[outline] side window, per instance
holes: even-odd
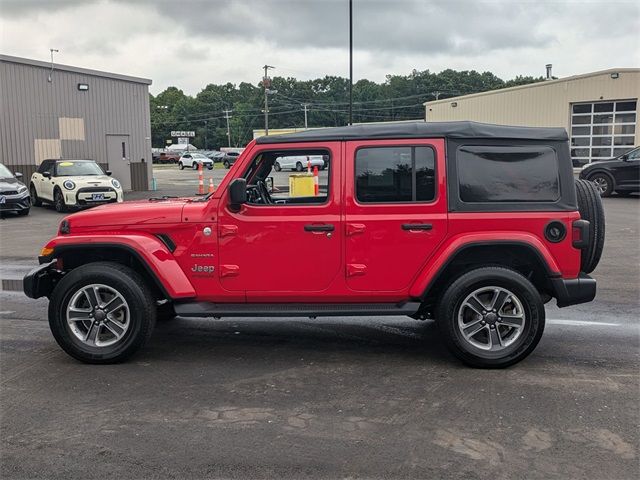
[[[51,170],[52,164],[53,162],[49,160],[44,160],[40,165],[37,171],[40,175],[46,171],[53,173]]]
[[[553,148],[545,146],[477,146],[465,145],[457,149],[457,163],[460,199],[464,202],[474,203],[491,202],[556,202],[560,197],[560,193],[557,155]]]
[[[258,205],[280,205],[321,204],[327,202],[330,186],[331,160],[330,151],[313,149],[313,150],[264,151],[257,155],[249,166],[244,175],[247,181],[247,199],[249,204]]]
[[[357,149],[355,163],[356,187],[356,197],[359,202],[366,203],[428,202],[435,199],[435,156],[433,148],[421,146],[401,146],[396,147],[374,147]]]

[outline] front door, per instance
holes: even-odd
[[[616,176],[617,186],[621,187],[621,190],[630,191],[638,191],[640,184],[640,147],[628,152],[626,159],[623,161],[618,161],[616,168]]]
[[[243,164],[243,175],[248,185],[248,202],[237,212],[232,211],[224,197],[220,204],[218,223],[220,278],[223,288],[230,291],[245,291],[247,301],[259,302],[300,301],[314,301],[317,293],[327,291],[342,272],[342,233],[340,211],[340,144],[336,142],[322,145],[307,144],[304,149],[288,150],[286,145],[279,146],[277,151],[265,145],[254,152],[249,153],[251,160]],[[315,155],[327,155],[327,169],[317,171],[316,182],[313,173],[278,171],[273,168],[278,158],[289,155]]]
[[[107,160],[109,168],[112,172],[112,176],[121,183],[123,190],[127,191],[131,189],[130,152],[129,154],[129,135],[106,135],[107,149]]]
[[[346,150],[345,241],[346,282],[349,289],[360,292],[378,292],[381,296],[386,292],[404,292],[408,290],[421,269],[445,237],[447,230],[447,211],[444,176],[444,140],[438,139],[430,141],[397,140],[393,141],[348,142]]]

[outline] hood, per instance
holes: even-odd
[[[25,185],[13,177],[5,177],[0,179],[0,193],[7,191],[13,191]]]
[[[172,223],[181,223],[182,209],[189,199],[185,198],[177,198],[175,199],[126,202],[102,205],[70,215],[66,218],[70,223],[72,232],[76,229],[85,228],[89,230],[93,227],[100,226],[137,226]]]

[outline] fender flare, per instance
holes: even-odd
[[[560,269],[557,263],[545,245],[536,236],[520,232],[504,232],[498,240],[494,234],[479,234],[460,236],[439,249],[426,267],[420,273],[414,282],[409,293],[411,297],[425,300],[429,291],[438,280],[449,264],[461,253],[470,248],[481,246],[490,246],[495,245],[524,247],[531,251],[540,261],[544,267],[549,278],[556,278],[561,277]]]
[[[44,248],[53,250],[50,254],[38,257],[40,264],[48,263],[62,254],[77,250],[85,251],[89,250],[110,249],[120,250],[132,255],[143,265],[146,271],[163,293],[170,299],[183,299],[196,297],[196,291],[175,258],[165,243],[152,235],[137,234],[117,235],[81,235],[54,237]]]

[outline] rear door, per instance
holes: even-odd
[[[354,142],[347,142],[346,149],[345,241],[346,282],[349,289],[360,292],[402,292],[408,290],[418,273],[447,234],[447,217],[446,188],[444,180],[444,139],[417,141],[411,140]]]

